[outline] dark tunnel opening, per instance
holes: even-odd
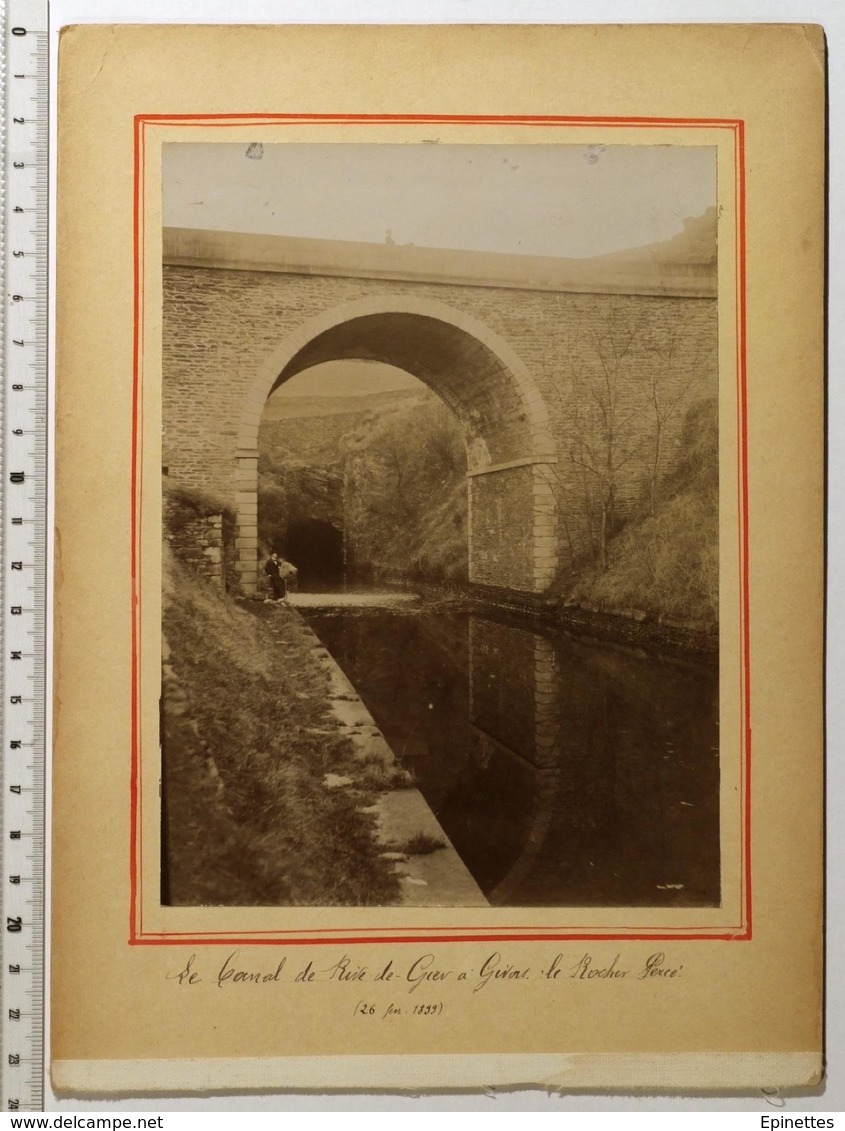
[[[308,591],[330,590],[342,587],[344,580],[343,533],[329,522],[313,519],[304,519],[288,526],[284,557],[298,568],[298,589]]]

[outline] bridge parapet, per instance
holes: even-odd
[[[680,261],[658,245],[616,255],[581,259],[430,248],[174,228],[164,228],[164,265],[342,278],[376,279],[447,285],[588,293],[662,295],[714,298],[716,291],[716,257],[703,256]]]

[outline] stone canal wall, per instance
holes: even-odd
[[[401,881],[402,901],[405,906],[488,906],[487,901],[420,792],[403,782],[402,787],[381,793],[373,808],[384,856],[392,861]],[[351,682],[310,627],[302,620],[305,634],[311,638],[314,654],[327,675],[329,683],[329,707],[341,731],[353,745],[357,757],[364,764],[380,763],[386,774],[395,774],[397,781],[401,778],[401,769],[392,750]],[[426,855],[410,855],[395,851],[395,847],[421,835],[444,846]],[[327,782],[329,788],[345,788],[347,784],[343,778]],[[300,615],[289,609],[289,615]]]

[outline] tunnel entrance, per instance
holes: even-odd
[[[343,533],[329,522],[315,519],[304,519],[291,524],[287,531],[284,557],[298,568],[298,589],[306,591],[332,590],[342,587],[344,579]]]

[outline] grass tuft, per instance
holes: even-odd
[[[414,788],[413,778],[408,772],[395,765],[385,764],[379,756],[375,755],[358,762],[356,777],[357,784],[363,789],[378,793]]]
[[[430,855],[436,851],[447,847],[447,843],[443,838],[434,836],[424,832],[418,832],[399,845],[396,850],[410,856]]]

